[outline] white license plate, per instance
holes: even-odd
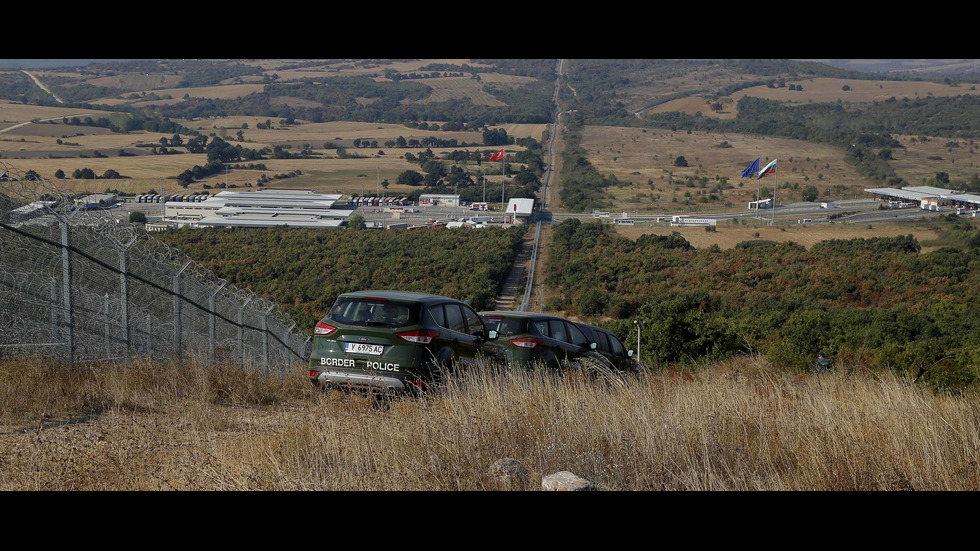
[[[353,353],[375,355],[381,355],[384,349],[384,345],[379,345],[347,342],[345,345],[345,352],[349,353]]]

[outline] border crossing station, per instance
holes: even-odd
[[[900,189],[890,188],[870,188],[863,190],[872,194],[875,201],[887,201],[890,206],[901,208],[906,207],[918,207],[924,210],[937,211],[949,210],[964,211],[977,211],[980,207],[980,195],[929,186],[907,186]]]

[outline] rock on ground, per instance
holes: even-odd
[[[578,476],[568,471],[562,471],[547,476],[542,479],[542,489],[550,491],[594,491],[598,489],[595,484],[588,480]]]

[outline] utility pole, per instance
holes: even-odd
[[[640,353],[641,343],[641,327],[645,324],[645,320],[638,319],[633,321],[634,324],[637,328],[637,362],[639,363],[641,359]]]

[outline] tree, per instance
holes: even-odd
[[[687,167],[688,163],[684,156],[679,156],[674,160],[674,165],[678,167]]]
[[[423,182],[424,176],[418,172],[411,170],[406,170],[400,174],[396,180],[396,184],[401,185],[418,186]]]
[[[810,185],[802,191],[801,195],[803,201],[808,202],[815,201],[818,197],[818,191],[816,187],[812,185]]]
[[[366,223],[362,215],[356,214],[349,219],[348,224],[349,229],[357,230],[361,230],[366,229]]]
[[[129,222],[136,224],[146,224],[148,220],[144,212],[138,211],[131,211],[129,217]]]

